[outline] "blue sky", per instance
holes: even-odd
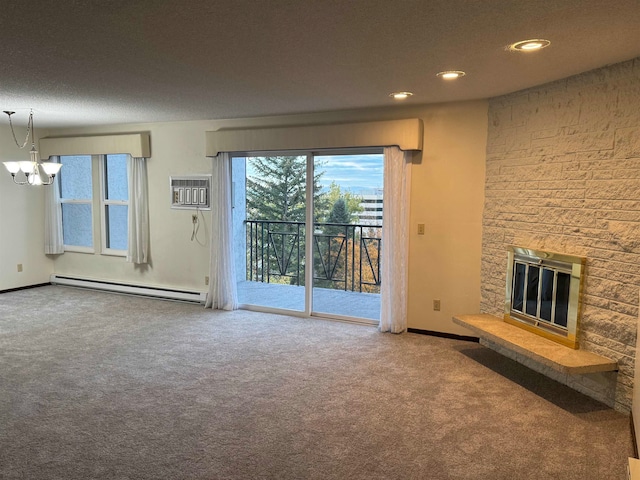
[[[325,172],[319,181],[322,185],[328,187],[333,180],[340,185],[343,190],[350,190],[354,192],[358,192],[383,187],[383,158],[382,154],[364,155],[338,155],[316,156],[316,163],[321,162],[325,164],[321,167]]]

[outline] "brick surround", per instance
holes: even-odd
[[[576,375],[556,375],[535,364],[528,365],[623,412],[631,408],[640,283],[640,58],[588,72],[556,82],[490,100],[487,148],[482,264],[482,312],[502,316],[504,306],[507,253],[507,245],[515,245],[587,257],[579,342],[581,348],[618,360],[620,367],[619,373]]]

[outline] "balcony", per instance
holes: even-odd
[[[312,243],[313,253],[313,312],[378,320],[380,313],[380,269],[379,254],[381,246],[381,226],[361,224],[315,223]],[[265,220],[245,220],[246,258],[239,270],[244,272],[244,278],[239,279],[238,291],[241,303],[275,308],[304,311],[305,302],[305,249],[306,235],[304,222],[271,221]]]

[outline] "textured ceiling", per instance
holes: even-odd
[[[3,3],[0,13],[0,110],[16,110],[16,124],[33,108],[37,126],[63,126],[248,117],[393,105],[389,92],[409,89],[416,95],[405,102],[421,104],[492,97],[640,56],[640,0],[181,0],[25,0]],[[542,51],[526,54],[505,51],[506,44],[530,38],[548,38],[553,44]],[[434,76],[439,70],[465,70],[468,76],[448,83]]]

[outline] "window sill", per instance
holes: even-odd
[[[128,255],[126,250],[114,250],[106,249],[101,252],[101,255],[105,256],[120,257],[124,258]]]
[[[66,246],[63,247],[65,253],[69,252],[70,253],[79,253],[90,254],[94,254],[96,253],[94,249],[89,247],[69,246],[64,245]]]

